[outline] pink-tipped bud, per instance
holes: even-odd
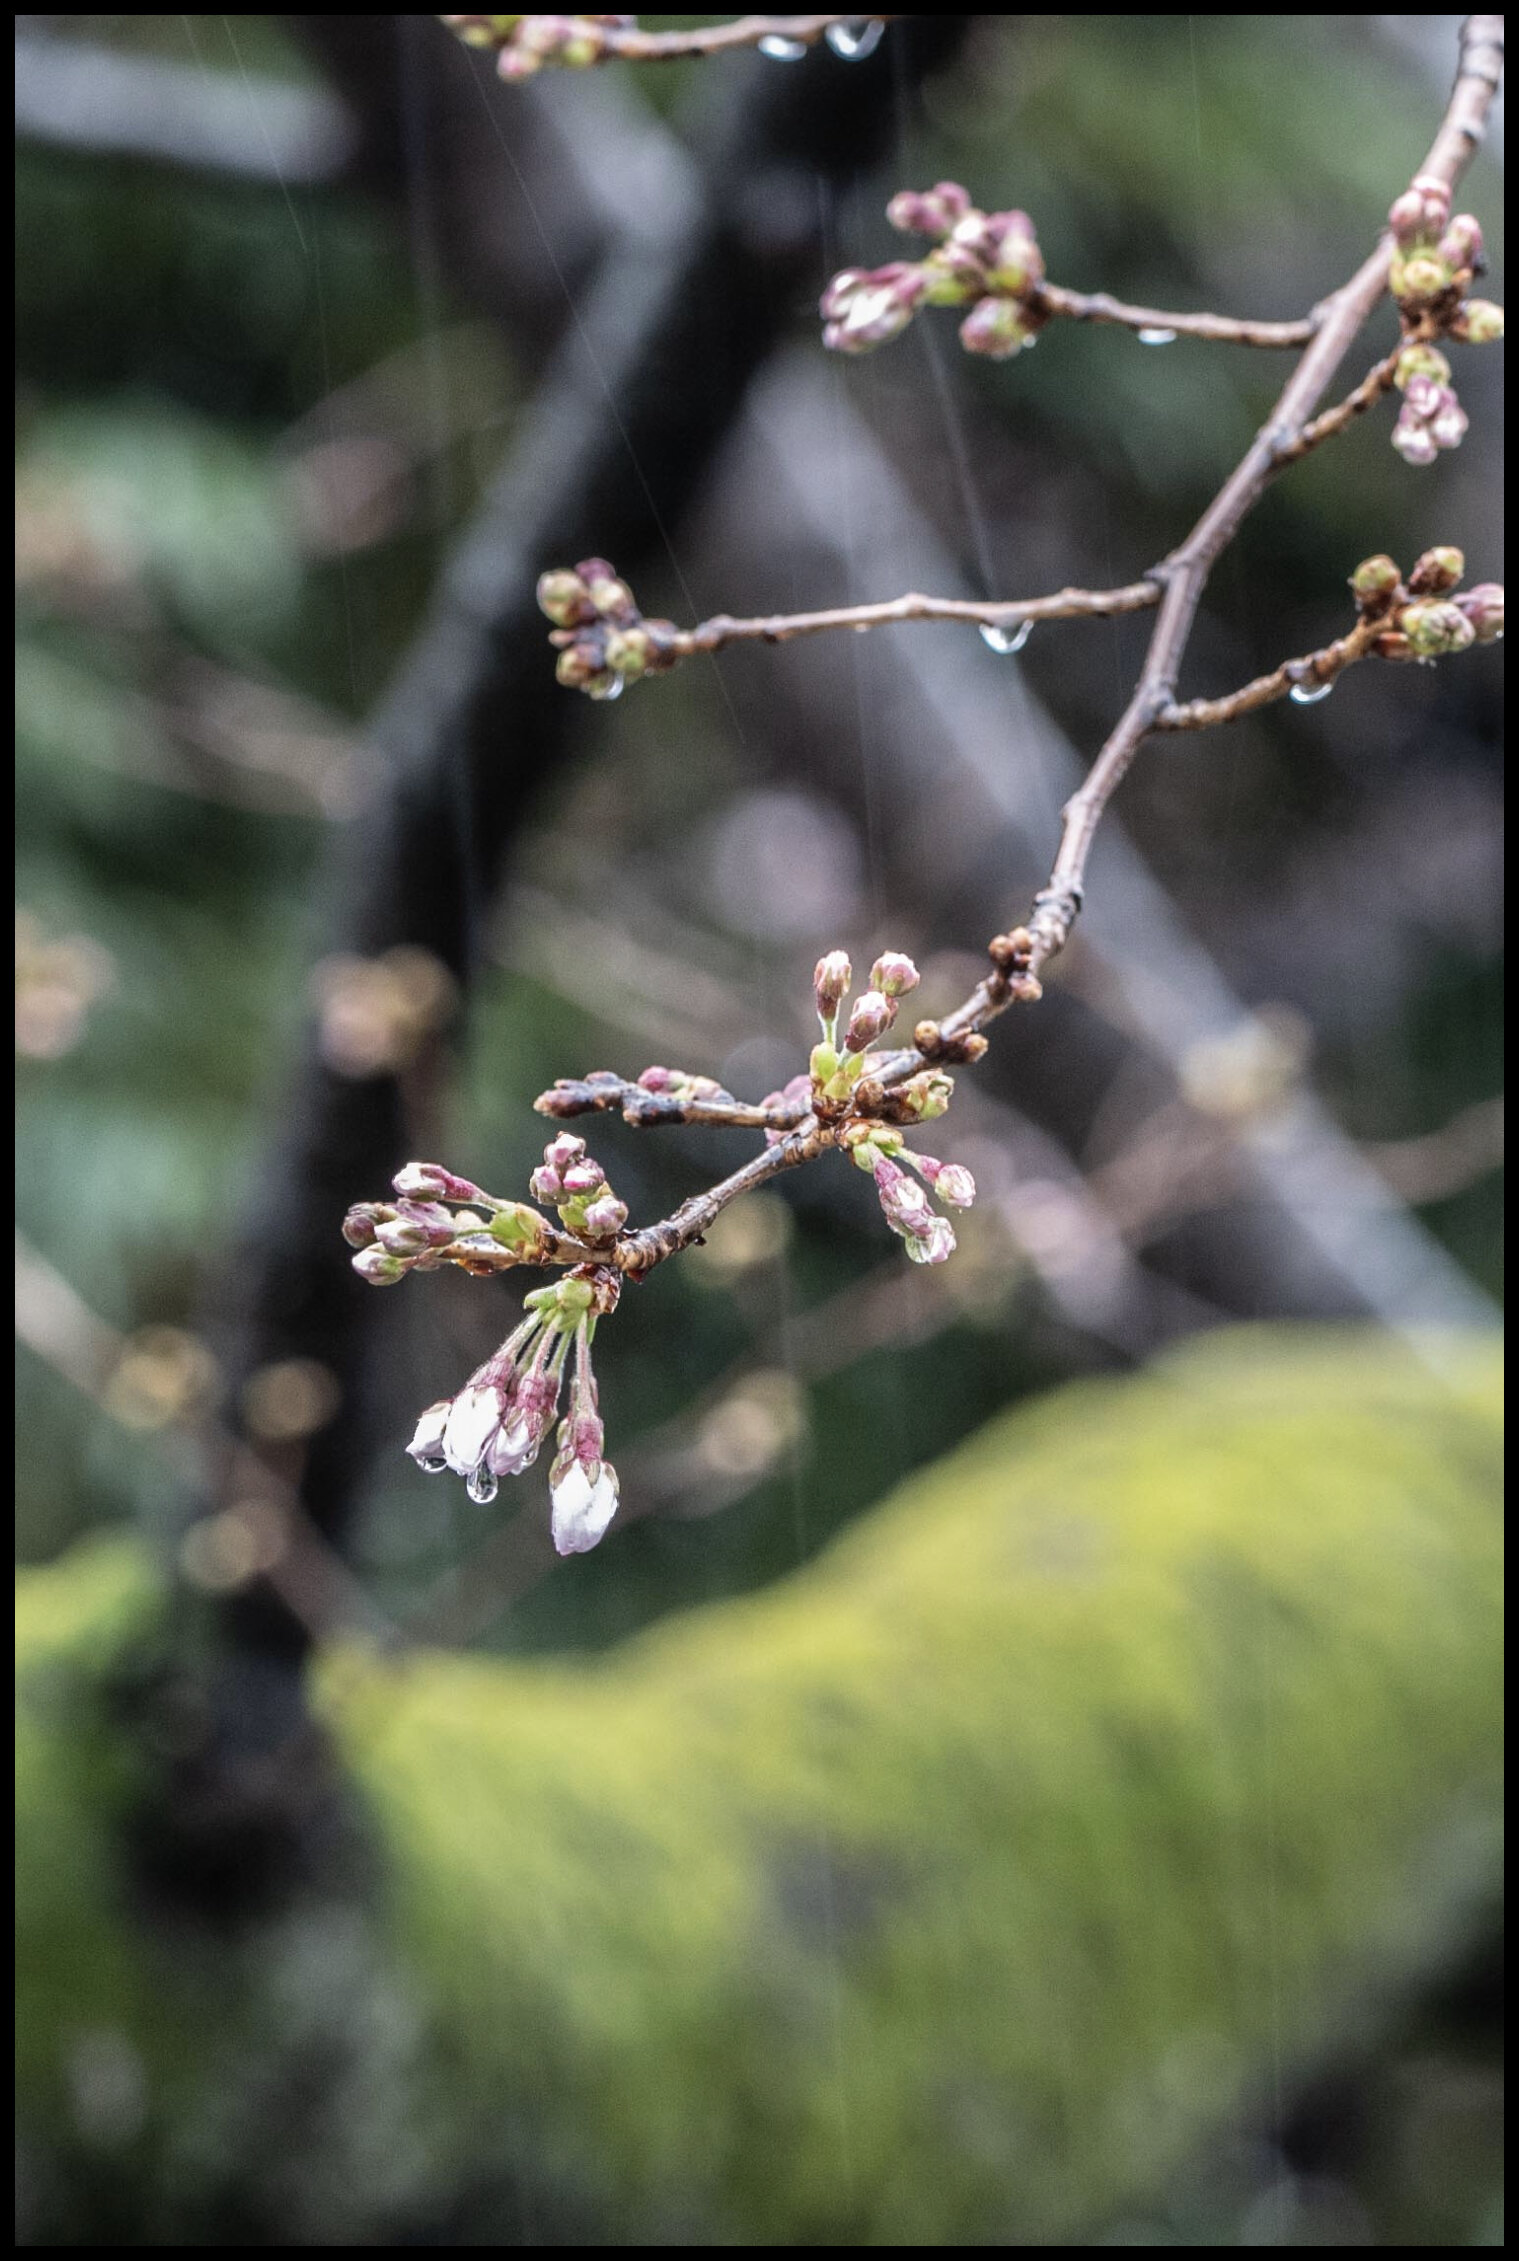
[[[902,191],[893,197],[886,208],[886,215],[892,226],[902,232],[920,234],[937,240],[944,238],[972,208],[969,192],[958,183],[943,181],[927,192]]]
[[[851,271],[834,279],[820,303],[826,324],[823,342],[831,350],[860,354],[890,340],[907,327],[927,287],[927,280],[918,267],[896,263],[869,272]]]
[[[1502,638],[1504,631],[1504,587],[1494,583],[1479,583],[1455,601],[1471,625],[1478,643],[1488,643]]]
[[[814,988],[816,1009],[821,1019],[827,1022],[832,1020],[849,990],[852,980],[852,967],[848,954],[840,949],[826,954],[817,961],[814,973]]]
[[[544,1153],[544,1164],[551,1170],[560,1175],[586,1153],[585,1139],[569,1133],[560,1133],[545,1146]]]
[[[873,1174],[882,1211],[892,1229],[905,1237],[925,1231],[932,1221],[933,1213],[927,1196],[922,1187],[906,1171],[877,1151],[873,1163]]]
[[[1450,545],[1439,545],[1424,552],[1415,563],[1408,576],[1407,585],[1411,594],[1419,597],[1440,594],[1459,586],[1465,571],[1465,559],[1460,549]]]
[[[976,1190],[972,1173],[962,1165],[940,1162],[931,1157],[917,1157],[918,1167],[939,1200],[953,1207],[968,1208],[975,1202]]]
[[[375,1233],[376,1242],[392,1254],[413,1255],[435,1247],[447,1246],[458,1235],[453,1213],[437,1204],[403,1201],[394,1217],[377,1221]],[[471,1218],[471,1226],[479,1221]]]
[[[1400,354],[1394,372],[1394,383],[1405,392],[1416,379],[1431,379],[1442,385],[1449,384],[1452,375],[1450,363],[1438,348],[1424,341],[1404,348]]]
[[[343,1237],[352,1248],[359,1249],[372,1245],[376,1239],[376,1229],[379,1224],[394,1216],[395,1212],[391,1205],[370,1202],[352,1205],[345,1216],[341,1229]]]
[[[562,1183],[557,1172],[546,1164],[534,1169],[529,1180],[529,1189],[535,1199],[548,1202],[556,1202],[561,1198],[563,1191]]]
[[[564,1195],[571,1199],[596,1194],[605,1182],[605,1172],[592,1156],[587,1155],[571,1163],[559,1173]]]
[[[1454,216],[1441,238],[1438,247],[1439,255],[1454,268],[1477,271],[1483,260],[1484,242],[1482,230],[1476,218],[1467,212]]]
[[[1429,420],[1429,432],[1437,448],[1447,450],[1459,447],[1469,428],[1469,417],[1452,390],[1447,389],[1447,396]]]
[[[1388,212],[1388,223],[1399,245],[1407,250],[1419,239],[1424,226],[1424,208],[1422,199],[1415,190],[1409,189],[1401,193],[1393,202]]]
[[[912,1262],[925,1265],[934,1265],[946,1261],[956,1248],[956,1236],[948,1219],[941,1216],[933,1216],[924,1231],[907,1239],[905,1243],[906,1254]]]
[[[851,1009],[844,1041],[846,1050],[851,1053],[861,1053],[890,1027],[895,1019],[897,1008],[891,999],[877,991],[871,989],[856,999]]]
[[[670,1092],[675,1089],[681,1080],[676,1072],[664,1066],[654,1065],[643,1070],[637,1080],[641,1088],[652,1093],[661,1094]]]
[[[353,1269],[371,1285],[381,1286],[394,1284],[404,1277],[411,1267],[412,1258],[387,1252],[379,1245],[364,1247],[352,1259]]]
[[[486,1199],[480,1188],[470,1181],[434,1164],[410,1162],[392,1180],[394,1191],[403,1198],[421,1200],[482,1201]]]
[[[1417,468],[1426,467],[1434,462],[1438,451],[1427,422],[1405,410],[1398,418],[1391,437],[1391,444],[1406,464]]]
[[[629,1214],[627,1205],[609,1192],[605,1192],[585,1207],[581,1229],[586,1236],[593,1239],[615,1238],[625,1226]]]
[[[988,252],[988,281],[997,292],[1020,297],[1044,276],[1044,264],[1028,213],[1015,210],[989,216],[987,224]]]
[[[870,988],[890,999],[897,999],[919,986],[920,975],[913,961],[902,952],[888,951],[879,956],[873,965],[870,978]]]
[[[1033,333],[1015,300],[988,296],[979,300],[959,325],[959,337],[965,350],[996,361],[1011,358],[1026,344]]]

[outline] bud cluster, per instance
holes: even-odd
[[[853,1001],[840,1043],[839,1020],[854,975],[846,953],[834,950],[818,961],[814,975],[814,993],[823,1039],[811,1052],[810,1069],[814,1097],[832,1114],[850,1102],[867,1068],[869,1047],[890,1029],[897,1017],[899,999],[917,987],[920,977],[914,963],[901,952],[887,951],[877,958],[871,970],[870,987]]]
[[[637,29],[637,16],[605,15],[597,16],[445,16],[440,20],[469,46],[498,49],[497,71],[503,79],[517,80],[530,76],[548,64],[581,69],[604,60],[614,50],[605,33]]]
[[[559,1428],[559,1447],[551,1474],[553,1537],[559,1553],[586,1551],[600,1540],[615,1513],[618,1497],[617,1473],[603,1458],[603,1436],[590,1353],[597,1320],[615,1308],[620,1286],[616,1273],[587,1265],[525,1298],[526,1319],[453,1398],[437,1401],[422,1414],[407,1450],[426,1473],[450,1469],[464,1477],[471,1497],[482,1504],[494,1498],[500,1477],[521,1473],[536,1460],[556,1417],[572,1345],[574,1362],[567,1413]]]
[[[1457,594],[1466,567],[1463,553],[1453,545],[1438,545],[1421,554],[1405,579],[1393,559],[1381,554],[1362,561],[1349,583],[1363,618],[1387,623],[1373,648],[1386,659],[1428,661],[1502,638],[1504,622],[1504,590],[1498,583],[1481,583]]]
[[[923,1265],[944,1262],[957,1245],[950,1221],[935,1212],[923,1187],[927,1183],[942,1204],[955,1208],[969,1208],[975,1199],[975,1183],[968,1169],[907,1150],[900,1132],[878,1124],[849,1125],[843,1139],[856,1166],[873,1175],[881,1208],[891,1229],[903,1240],[909,1260]],[[923,1185],[907,1174],[914,1170]]]
[[[537,1200],[553,1203],[564,1228],[591,1243],[615,1240],[628,1219],[628,1207],[615,1196],[599,1163],[587,1153],[585,1140],[568,1133],[560,1133],[545,1147],[543,1164],[532,1172],[529,1189]]]
[[[1044,264],[1031,219],[1021,210],[987,214],[972,206],[968,191],[955,182],[942,182],[926,192],[900,191],[887,206],[887,217],[899,231],[932,237],[937,247],[918,263],[895,262],[874,270],[845,270],[832,279],[820,303],[826,347],[860,354],[899,335],[922,305],[967,307],[959,330],[965,349],[995,359],[1007,359],[1032,340],[1049,316],[1036,304],[1037,289],[1044,277]]]
[[[548,1251],[549,1228],[541,1215],[525,1203],[500,1200],[436,1164],[409,1163],[393,1178],[394,1202],[361,1202],[349,1208],[342,1226],[343,1237],[354,1250],[353,1267],[370,1285],[393,1285],[413,1270],[432,1271],[449,1262],[474,1273],[489,1273],[517,1264],[543,1261]]]
[[[647,673],[668,670],[679,659],[673,622],[644,619],[630,590],[605,559],[585,559],[572,571],[557,569],[544,573],[537,582],[536,599],[542,612],[557,625],[549,641],[560,650],[555,672],[560,683],[600,700],[618,697],[626,684]]]
[[[1393,447],[1411,467],[1427,467],[1439,451],[1459,446],[1468,428],[1468,419],[1451,382],[1451,366],[1443,353],[1429,343],[1416,343],[1405,348],[1399,357],[1394,380],[1404,399],[1392,435]]]

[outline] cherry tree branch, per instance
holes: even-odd
[[[1131,305],[1103,292],[1084,294],[1042,280],[1028,292],[1028,304],[1038,314],[1123,327],[1155,334],[1150,342],[1169,342],[1174,337],[1187,336],[1213,342],[1233,342],[1261,348],[1290,348],[1306,345],[1314,336],[1321,321],[1321,309],[1295,321],[1267,321],[1225,316],[1207,312],[1179,313]]]
[[[879,626],[921,621],[958,621],[985,627],[1015,627],[1026,622],[1079,617],[1107,617],[1152,607],[1161,600],[1159,581],[1143,580],[1107,590],[1066,588],[1047,596],[1020,600],[959,600],[910,593],[887,601],[788,615],[781,614],[741,619],[718,614],[688,631],[678,631],[669,649],[677,656],[716,652],[733,643],[753,640],[776,645],[804,636],[840,629],[864,630]]]
[[[833,31],[862,41],[857,51],[863,55],[875,44],[866,28],[898,21],[898,17],[826,14],[803,16],[745,16],[685,31],[646,32],[632,19],[578,16],[539,19],[444,16],[441,20],[470,45],[494,49],[502,55],[504,76],[525,76],[548,62],[580,67],[607,61],[652,62],[708,57],[738,50],[769,46],[780,60],[794,60]]]

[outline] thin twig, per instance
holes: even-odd
[[[1035,311],[1082,322],[1089,321],[1156,333],[1154,343],[1183,335],[1214,342],[1231,342],[1266,348],[1288,348],[1306,345],[1315,335],[1321,319],[1321,310],[1294,321],[1264,321],[1224,316],[1207,312],[1179,313],[1130,305],[1104,292],[1082,293],[1041,281],[1028,293],[1028,302]]]
[[[620,27],[590,18],[565,18],[565,24],[578,26],[583,20],[587,37],[594,40],[599,50],[596,59],[641,62],[700,58],[757,46],[769,39],[800,48],[812,48],[831,28],[898,21],[896,16],[867,17],[830,14],[806,16],[746,16],[688,31],[651,32]],[[507,47],[511,41],[510,31],[484,44]]]
[[[1387,626],[1384,617],[1361,620],[1346,636],[1316,652],[1284,662],[1275,670],[1222,697],[1170,705],[1155,717],[1152,728],[1161,732],[1195,731],[1220,725],[1292,694],[1312,696],[1329,688],[1344,670],[1369,656]]]
[[[1021,600],[957,600],[910,593],[891,600],[806,613],[738,618],[721,614],[677,635],[671,648],[678,656],[716,652],[732,642],[757,641],[774,644],[817,633],[841,629],[865,630],[877,626],[917,621],[957,621],[985,627],[1012,627],[1025,622],[1080,617],[1105,617],[1154,607],[1161,599],[1160,582],[1143,580],[1106,591],[1068,588],[1043,597]]]

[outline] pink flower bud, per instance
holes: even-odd
[[[852,353],[864,352],[890,340],[906,328],[928,285],[919,267],[895,263],[876,270],[836,277],[820,302],[825,316],[824,344],[831,349]]]
[[[403,1198],[421,1200],[482,1201],[486,1198],[479,1187],[435,1164],[410,1162],[392,1180],[395,1193]]]
[[[585,1140],[573,1134],[561,1133],[546,1145],[544,1152],[544,1161],[546,1166],[560,1175],[586,1152]]]
[[[559,1172],[564,1195],[570,1198],[595,1194],[605,1182],[605,1173],[600,1165],[587,1154]]]
[[[447,1246],[456,1236],[456,1225],[452,1213],[436,1203],[401,1202],[395,1217],[376,1222],[375,1237],[381,1246],[394,1254],[416,1254],[433,1247]]]
[[[1454,393],[1447,389],[1447,397],[1429,421],[1428,429],[1437,448],[1449,450],[1459,446],[1469,427],[1469,420]]]
[[[826,954],[817,961],[814,974],[814,987],[816,1008],[820,1018],[826,1023],[831,1021],[849,990],[852,979],[852,968],[847,952],[836,950]]]
[[[1449,361],[1439,349],[1425,341],[1408,346],[1400,353],[1394,372],[1394,383],[1405,392],[1415,378],[1431,378],[1442,385],[1450,382],[1452,372]]]
[[[535,1199],[547,1202],[556,1202],[562,1197],[563,1189],[559,1174],[546,1164],[534,1169],[529,1180],[529,1189]]]
[[[892,226],[903,232],[915,233],[937,239],[944,237],[972,208],[968,191],[958,183],[945,181],[926,192],[901,191],[890,200],[886,215]]]
[[[412,1260],[405,1256],[391,1253],[378,1246],[369,1246],[360,1250],[352,1259],[353,1269],[371,1285],[382,1286],[397,1283],[411,1267]]]
[[[652,1093],[668,1093],[676,1088],[680,1080],[676,1072],[666,1067],[656,1065],[645,1069],[637,1079],[640,1087]]]
[[[856,999],[851,1009],[844,1042],[847,1052],[861,1053],[891,1026],[896,1016],[896,1006],[888,997],[872,989]]]
[[[1504,631],[1504,590],[1501,584],[1481,583],[1474,586],[1456,601],[1473,628],[1478,643],[1486,643],[1501,639]]]
[[[968,1208],[974,1204],[976,1189],[972,1173],[962,1165],[947,1164],[927,1156],[915,1158],[922,1175],[932,1187],[938,1199],[953,1207]]]
[[[1421,175],[1415,177],[1411,185],[1413,191],[1420,196],[1423,210],[1423,224],[1430,234],[1437,235],[1445,228],[1450,214],[1451,190],[1445,181],[1433,175]]]
[[[444,1398],[429,1406],[419,1418],[413,1437],[406,1450],[423,1469],[429,1472],[441,1472],[448,1464],[443,1448],[443,1437],[452,1402]]]
[[[1427,600],[1403,607],[1397,623],[1415,658],[1426,659],[1444,656],[1469,647],[1476,639],[1474,626],[1462,609],[1454,603],[1436,600]]]
[[[626,1223],[629,1214],[626,1204],[607,1191],[588,1205],[584,1212],[582,1230],[590,1239],[615,1238]]]
[[[1400,416],[1393,430],[1391,444],[1406,463],[1413,467],[1426,467],[1434,462],[1438,450],[1427,424],[1421,419],[1411,416],[1406,410]]]
[[[945,1262],[957,1246],[955,1234],[949,1220],[941,1216],[934,1216],[924,1232],[906,1241],[906,1252],[910,1260],[919,1264],[932,1265]]]
[[[345,1216],[341,1230],[344,1238],[352,1248],[363,1248],[375,1242],[377,1225],[393,1216],[395,1212],[390,1205],[369,1202],[352,1205]]]
[[[1407,250],[1419,239],[1424,223],[1423,199],[1412,188],[1401,193],[1389,208],[1388,223],[1399,245]]]
[[[913,961],[902,952],[888,951],[879,956],[872,967],[869,987],[890,999],[897,999],[919,986],[920,975]]]

